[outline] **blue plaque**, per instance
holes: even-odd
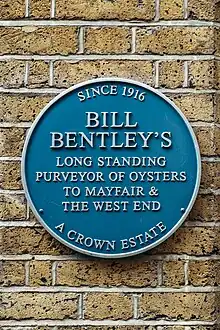
[[[130,256],[149,250],[162,242],[177,230],[189,213],[198,193],[201,171],[201,163],[198,145],[193,130],[180,110],[165,96],[147,85],[127,79],[111,78],[104,78],[89,81],[76,85],[54,98],[44,109],[36,119],[28,133],[22,157],[22,178],[26,196],[32,210],[41,223],[55,238],[76,251],[99,257],[114,258]]]

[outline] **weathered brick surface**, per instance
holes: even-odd
[[[1,0],[0,7],[0,19],[17,19],[24,18],[25,16],[25,1],[23,0],[13,0],[15,1],[9,0]]]
[[[22,151],[24,143],[26,131],[26,129],[20,128],[0,128],[0,156],[8,156],[12,157],[21,156]]]
[[[202,170],[201,183],[200,187],[206,189],[212,188],[215,189],[219,189],[220,185],[220,163],[218,162],[209,163],[207,162],[203,162],[202,165]]]
[[[24,194],[16,194],[16,189],[21,189],[20,161],[0,161],[0,189],[12,190],[13,194],[1,192],[0,199],[1,242],[0,253],[5,259],[0,264],[0,285],[4,286],[0,316],[8,326],[4,325],[3,330],[24,330],[82,330],[187,330],[217,330],[215,322],[220,304],[220,294],[210,290],[210,286],[217,287],[220,283],[220,261],[215,259],[220,250],[220,229],[218,225],[220,210],[220,197],[215,190],[220,188],[220,164],[216,159],[220,154],[220,128],[213,123],[220,123],[220,100],[215,90],[220,89],[220,61],[214,60],[214,54],[220,56],[220,27],[214,27],[211,21],[220,20],[220,2],[209,0],[158,0],[116,0],[112,1],[102,0],[28,0],[1,0],[0,5],[0,20],[17,20],[18,25],[4,22],[0,28],[0,55],[4,55],[0,62],[0,120],[0,157],[19,157],[23,146],[26,129],[17,126],[28,126],[42,109],[56,94],[50,94],[50,88],[65,88],[91,78],[114,76],[129,78],[162,88],[174,89],[167,95],[193,123],[203,158],[201,188],[200,193],[187,220],[187,226],[181,226],[172,237],[157,247],[138,257],[115,260],[101,260],[77,254],[60,243],[44,230],[37,221],[37,227],[28,226],[36,220],[32,212],[27,212]],[[145,320],[160,324],[154,326],[136,325]],[[167,325],[167,321],[176,322],[183,321],[183,326]],[[88,325],[93,321],[104,321],[99,325]],[[147,60],[144,56],[128,57],[135,55],[154,55]],[[77,327],[75,319],[85,324]],[[49,18],[54,8],[55,18]],[[129,288],[131,293],[119,293]],[[157,78],[157,64],[159,60],[159,74]],[[195,325],[200,324],[211,321],[210,325]],[[25,18],[25,23],[22,27],[21,18]],[[18,323],[14,324],[18,320],[24,320],[23,324]],[[126,322],[119,326],[117,320]],[[199,55],[211,55],[201,59]],[[189,284],[185,288],[185,276]],[[157,285],[161,293],[155,292]],[[188,21],[183,17],[188,13]],[[52,71],[50,60],[54,62]],[[157,57],[164,54],[170,57]],[[189,66],[186,71],[185,60]]]
[[[188,3],[188,9],[189,15],[188,13],[189,19],[211,20],[214,20],[215,18],[215,1],[211,0],[189,0]]]
[[[220,205],[219,202],[220,202],[219,195],[205,194],[207,195],[199,195],[196,200],[191,212],[190,213],[189,218],[190,220],[201,221],[215,221],[219,220]]]
[[[89,286],[125,286],[140,287],[153,286],[153,287],[157,285],[157,263],[152,261],[153,262],[137,262],[133,261],[115,262],[99,261],[101,262],[89,261],[65,261],[63,262],[59,262],[57,268],[57,278],[56,285],[63,285],[80,286],[84,285]]]
[[[115,27],[102,27],[100,28],[94,27],[90,28],[87,28],[85,34],[85,53],[90,54],[125,54],[130,52],[131,48],[131,31],[129,28]]]
[[[148,325],[150,326],[131,325],[119,326],[115,325],[109,326],[111,325],[103,326],[96,326],[91,325],[87,326],[70,326],[72,327],[66,326],[57,326],[58,330],[109,330],[157,330],[157,326]],[[194,326],[189,328],[189,330],[219,330],[213,327],[207,326],[201,326],[195,327]],[[160,329],[163,330],[184,330],[184,326],[161,326]],[[48,326],[42,327],[38,326],[40,327],[31,327],[31,330],[53,330],[53,328]],[[9,328],[3,327],[2,326],[2,330],[9,330]],[[27,330],[27,328],[24,328],[24,330]]]
[[[181,0],[161,0],[160,3],[160,19],[170,20],[175,19],[183,19],[184,14],[183,1]]]
[[[219,274],[220,268],[220,261],[212,260],[208,260],[210,261],[190,261],[189,264],[189,274],[188,276],[189,284],[196,286],[213,286],[220,285],[220,278]]]
[[[59,330],[157,330],[156,327],[152,326],[127,325],[123,326],[111,325],[106,325],[98,326],[92,325],[80,326],[76,326],[72,325],[74,326],[57,326],[56,328]],[[175,327],[169,326],[168,327],[164,327],[160,329],[164,330],[184,330],[184,328],[179,326]],[[31,330],[53,330],[53,328],[51,327],[31,327]],[[2,330],[9,330],[9,328],[2,327]],[[204,330],[206,329],[202,329],[200,330]],[[23,329],[26,330],[28,329]]]
[[[216,106],[215,121],[216,123],[220,123],[220,95],[217,95],[216,100]]]
[[[165,330],[184,330],[184,327],[182,326],[163,326],[162,329]]]
[[[212,122],[215,114],[215,96],[211,94],[177,94],[168,94],[167,96],[178,106],[187,118],[188,120],[193,121],[203,121]]]
[[[182,286],[185,284],[184,267],[184,262],[182,261],[168,261],[163,263],[163,284],[164,286],[173,287],[177,287]]]
[[[12,87],[22,87],[24,84],[25,64],[25,62],[21,61],[12,60],[8,61],[0,61],[0,86],[5,88]]]
[[[63,54],[61,55],[75,54],[78,48],[77,33],[77,28],[73,27],[46,27],[28,26],[23,27],[0,27],[0,55],[13,53],[14,54]]]
[[[128,0],[125,4],[124,0],[108,1],[95,0],[91,2],[88,0],[56,0],[56,18],[79,19],[94,20],[103,19],[110,20],[108,19],[130,20],[134,19],[149,20],[154,18],[155,13],[154,9],[155,5],[153,0],[143,0],[139,5],[138,1],[132,0]]]
[[[28,85],[31,89],[32,87],[34,88],[45,87],[49,86],[49,62],[43,61],[33,61],[29,63],[29,70]]]
[[[215,61],[215,87],[218,91],[220,88],[220,61]]]
[[[43,254],[72,254],[74,252],[63,245],[56,240],[42,228],[2,228],[2,252],[10,254],[34,253]],[[184,253],[192,255],[207,255],[218,252],[220,248],[220,243],[218,240],[218,234],[217,229],[203,227],[193,228],[185,227],[187,228],[182,227],[172,236],[166,241],[151,251],[151,254],[162,253],[162,254],[171,253]]]
[[[214,38],[215,36],[215,53],[218,57],[220,54],[220,28],[216,28],[215,31]],[[219,12],[220,14],[220,10],[219,8]]]
[[[203,127],[194,127],[194,131],[195,133],[199,144],[200,150],[201,155],[208,156],[216,155],[218,153],[217,146],[217,138],[216,131],[218,130],[217,128]]]
[[[114,76],[125,78],[137,79],[146,83],[152,85],[153,81],[153,63],[150,61],[128,61],[130,60],[122,61],[112,60],[110,61],[105,60],[101,61],[85,61],[69,62],[59,61],[55,62],[54,67],[54,85],[57,87],[69,87],[73,84],[89,79],[107,76],[107,77]]]
[[[0,197],[0,220],[7,220],[5,221],[12,220],[25,220],[26,216],[26,205],[25,200],[23,196],[11,195],[7,195],[1,194]]]
[[[30,17],[36,19],[46,19],[50,18],[51,8],[51,1],[49,0],[30,0]]]
[[[212,253],[218,253],[220,247],[220,243],[218,240],[218,236],[219,234],[217,229],[202,227],[197,227],[193,228],[187,227],[181,227],[169,238],[150,252],[154,254],[159,253],[165,254],[168,253],[183,253],[191,255],[209,255]]]
[[[215,20],[219,22],[220,20],[220,5],[219,1],[215,1]]]
[[[18,189],[22,189],[21,179],[20,168],[20,164],[17,160],[16,162],[13,161],[1,161],[0,164],[0,173],[4,173],[5,174],[0,177],[0,189],[9,189],[13,190]]]
[[[218,330],[219,326],[218,328],[218,324],[216,324],[212,326],[190,326],[190,330]]]
[[[132,300],[132,296],[128,295],[116,293],[91,293],[85,295],[85,318],[88,319],[95,320],[99,319],[100,320],[108,318],[109,319],[116,320],[120,319],[125,320],[131,319],[133,315]]]
[[[215,146],[215,150],[217,155],[220,155],[220,128],[216,126],[214,130],[214,136]]]
[[[58,326],[57,329],[60,330],[72,330],[70,329],[79,330],[157,330],[157,327],[152,325],[146,326],[133,325],[119,326],[114,326],[116,325],[110,326],[96,326],[90,325],[92,326],[77,326],[67,327],[69,326],[62,327]],[[219,330],[213,326],[191,326],[193,327],[189,327],[189,330]],[[165,330],[184,330],[184,326],[162,326],[158,329]],[[32,327],[33,330],[52,330],[52,327]],[[7,329],[3,327],[2,329],[5,330],[9,330],[7,327]]]
[[[52,263],[49,261],[31,261],[29,267],[30,267],[29,274],[29,285],[34,286],[40,286],[38,285],[48,286],[52,285]]]
[[[47,293],[6,293],[2,294],[2,298],[3,308],[1,314],[1,319],[12,319],[16,320],[23,319],[28,319],[33,318],[38,320],[43,319],[63,319],[67,317],[71,319],[76,319],[77,315],[77,295],[73,293]]]
[[[202,320],[215,320],[215,313],[216,309],[215,304],[215,295],[212,293],[206,294],[208,293],[151,293],[153,294],[144,293],[140,299],[140,317],[144,319],[167,319]]]
[[[23,285],[25,284],[25,267],[24,262],[16,261],[1,261],[0,264],[0,285],[4,286]]]
[[[173,88],[183,87],[184,79],[184,63],[181,61],[164,61],[159,64],[159,85],[160,87]]]
[[[1,253],[6,254],[49,254],[53,255],[66,254],[74,254],[74,252],[63,245],[56,240],[48,233],[44,229],[40,228],[28,228],[22,227],[18,228],[14,227],[14,228],[1,228],[2,242],[0,249]]]
[[[5,94],[0,94],[0,117],[2,121],[9,122],[18,122],[33,121],[37,115],[43,108],[53,97],[49,95],[33,95],[31,96],[27,95]]]
[[[190,87],[194,87],[200,89],[205,89],[214,88],[216,83],[215,78],[216,66],[214,61],[194,61],[189,64],[189,83]]]
[[[177,27],[157,27],[155,28],[142,28],[137,30],[137,52],[143,54],[145,53],[152,54],[212,54],[214,50],[214,32],[212,28],[206,27],[187,27],[183,28]]]

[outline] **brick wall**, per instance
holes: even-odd
[[[21,0],[0,0],[0,7],[0,174],[0,188],[1,266],[0,277],[2,302],[0,315],[2,330],[102,330],[209,330],[219,328],[217,321],[220,305],[220,254],[220,102],[218,90],[220,85],[220,2],[215,0]],[[202,181],[198,198],[192,211],[185,223],[174,235],[161,245],[145,254],[124,260],[106,261],[86,257],[73,252],[52,238],[35,219],[26,203],[20,177],[20,162],[25,136],[33,120],[47,102],[64,89],[80,81],[102,76],[117,76],[142,81],[162,91],[178,105],[191,123],[199,141],[202,159]]]

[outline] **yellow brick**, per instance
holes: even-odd
[[[98,28],[87,28],[85,35],[85,53],[90,54],[94,53],[99,54],[122,54],[129,53],[131,49],[131,31],[129,28],[113,27],[104,27]]]
[[[216,144],[215,131],[213,128],[207,127],[194,127],[194,131],[195,131],[199,146],[201,155],[209,156],[216,155]]]
[[[129,286],[136,287],[157,286],[157,266],[156,262],[150,261],[146,263],[142,261],[141,262],[129,261],[119,262],[97,261],[64,261],[58,263],[57,270],[57,285],[80,286],[86,285],[87,286]]]
[[[34,319],[38,320],[43,319],[61,319],[67,318],[76,319],[77,315],[77,295],[73,293],[51,293],[48,292],[44,293],[6,293],[2,294],[2,302],[4,306],[4,309],[1,313],[1,319],[13,319],[17,320],[28,319]]]
[[[74,252],[63,245],[56,240],[48,233],[44,229],[40,228],[14,227],[15,228],[2,228],[1,232],[2,234],[2,242],[0,248],[3,254],[49,254],[53,255],[68,254],[73,254]]]
[[[154,5],[155,7],[154,0],[142,0],[140,5],[137,0],[127,0],[126,3],[122,0],[111,1],[93,0],[94,1],[86,0],[56,0],[56,18],[81,19],[89,20],[108,19],[131,20],[138,19],[149,20],[154,18],[155,12]]]
[[[10,221],[17,220],[25,220],[26,218],[26,205],[24,197],[19,195],[5,195],[1,194],[0,197],[0,220],[7,220],[5,221],[12,220]]]
[[[13,19],[17,19],[24,18],[25,16],[25,0],[1,0],[0,7],[0,19],[9,19],[7,20]]]
[[[194,61],[189,64],[189,81],[190,87],[195,87],[199,89],[214,88],[216,83],[215,78],[215,70],[216,70],[214,61]]]
[[[216,126],[214,130],[214,139],[215,149],[216,155],[220,155],[220,128]]]
[[[29,65],[29,69],[28,86],[32,88],[45,87],[49,86],[49,62],[41,61],[31,61]]]
[[[188,0],[188,9],[189,15],[188,13],[189,19],[209,20],[214,20],[215,18],[215,1],[211,0]]]
[[[220,285],[220,279],[219,275],[220,265],[220,261],[210,260],[206,261],[190,261],[188,270],[189,274],[188,273],[189,284],[190,284],[194,286],[215,286]]]
[[[220,249],[220,242],[216,242],[217,229],[213,231],[213,228],[199,227],[195,228],[185,227],[180,227],[171,237],[157,247],[150,251],[155,254],[160,253],[166,254],[167,253],[185,253],[191,255],[208,255]]]
[[[16,261],[4,261],[0,262],[0,284],[3,286],[22,285],[26,284],[25,283],[25,269],[24,262]]]
[[[115,76],[125,78],[135,79],[146,83],[152,85],[153,81],[153,63],[150,61],[115,61],[117,60],[110,61],[104,60],[102,61],[91,61],[69,62],[59,61],[55,62],[54,67],[54,83],[56,87],[69,87],[74,84],[85,80],[94,78],[99,77],[106,77]]]
[[[214,217],[218,219],[219,222],[220,207],[220,195],[215,195],[215,202],[214,213]]]
[[[216,108],[215,121],[216,123],[220,123],[220,95],[217,94],[216,101]]]
[[[166,61],[159,63],[159,85],[160,87],[173,88],[183,87],[184,79],[184,63],[181,61]]]
[[[190,330],[219,330],[218,325],[217,323],[216,326],[200,326],[202,325],[198,326],[190,326]]]
[[[76,53],[78,48],[77,33],[77,28],[73,27],[46,27],[28,26],[23,27],[18,27],[14,28],[10,27],[4,27],[0,28],[0,54],[11,54],[9,53],[18,54],[60,54],[65,55],[72,54]]]
[[[30,17],[33,18],[42,18],[47,19],[45,18],[50,18],[51,6],[51,0],[30,0]]]
[[[0,61],[0,86],[7,88],[10,87],[22,87],[24,84],[25,64],[25,62],[13,60],[9,61]]]
[[[215,31],[215,35],[214,33],[215,39],[215,55],[219,56],[220,54],[220,28],[216,28]],[[219,18],[220,16],[220,8],[218,12],[219,14]],[[218,6],[220,7],[219,4],[218,2]],[[220,19],[219,20],[220,22]]]
[[[220,61],[215,61],[215,85],[216,89],[220,89]]]
[[[22,128],[0,128],[0,156],[2,156],[7,157],[5,156],[12,157],[21,156],[25,138],[26,130]]]
[[[212,28],[206,27],[158,27],[154,28],[142,28],[137,30],[137,52],[142,54],[146,53],[153,54],[212,54],[214,50],[214,32]]]
[[[117,319],[126,320],[131,319],[133,315],[132,304],[132,298],[130,295],[126,295],[117,293],[89,293],[91,294],[86,294],[84,302],[85,306],[85,319],[98,320],[106,319],[119,320]]]
[[[189,215],[189,220],[196,221],[217,221],[219,218],[218,196],[217,196],[209,194],[207,195],[199,195],[197,198],[192,210]]]
[[[49,96],[38,95],[28,96],[8,94],[0,94],[0,117],[3,121],[10,122],[18,122],[33,121],[46,104],[55,96]]]
[[[182,326],[165,326],[161,329],[164,330],[184,330],[186,329]]]
[[[160,3],[160,19],[168,20],[175,19],[183,19],[184,17],[183,1],[181,0],[161,0]]]
[[[215,20],[219,22],[220,20],[220,5],[219,1],[215,1]]]
[[[52,284],[52,263],[49,261],[31,261],[30,264],[29,284],[29,285],[34,286],[40,286],[38,285],[48,286]]]
[[[184,271],[184,262],[182,261],[168,261],[163,263],[163,284],[164,286],[175,287],[184,286],[185,282]]]
[[[171,94],[166,95],[175,103],[184,114],[190,122],[191,121],[199,121],[199,120],[203,121],[212,122],[214,117],[215,99],[215,95],[205,94]]]
[[[21,254],[23,253],[28,254],[51,254],[55,255],[64,254],[73,254],[74,252],[63,245],[56,240],[43,229],[41,228],[2,228],[2,244],[0,248],[2,253],[9,254],[15,254],[13,253]],[[176,233],[166,241],[151,251],[152,254],[163,253],[185,253],[191,255],[207,255],[219,251],[220,247],[220,241],[216,241],[217,229],[200,227],[196,228],[183,227],[178,229]]]
[[[197,319],[202,320],[215,320],[215,294],[211,293],[148,293],[144,293],[140,299],[140,317],[143,319],[170,319],[172,318],[180,320],[193,320]]]
[[[152,326],[147,326],[147,329],[146,326],[132,325],[118,326],[114,325],[110,326],[111,325],[103,326],[96,326],[92,325],[90,326],[85,326],[63,327],[58,327],[58,330],[157,330],[156,327]],[[170,327],[170,330],[184,330],[182,327],[174,327]],[[49,329],[42,329],[38,328],[36,330],[51,330]],[[2,329],[5,330],[9,330],[7,329]],[[34,330],[36,329],[32,329]],[[213,330],[212,328],[211,330]]]
[[[9,161],[4,161],[0,162],[0,173],[2,173],[3,174],[0,179],[0,189],[10,189],[14,190],[15,189],[22,189],[21,179],[20,168],[20,164],[19,162]]]
[[[203,162],[202,165],[202,174],[201,183],[200,187],[204,189],[212,188],[215,189],[219,189],[220,185],[220,164],[219,162],[209,163]]]
[[[49,327],[45,326],[38,326],[36,327],[31,327],[31,329],[29,330],[51,330],[51,327],[47,326]],[[82,330],[80,329],[75,329],[78,330]],[[60,327],[57,328],[60,329]]]

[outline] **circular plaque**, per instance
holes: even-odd
[[[199,148],[192,128],[180,110],[165,96],[147,85],[130,80],[117,78],[102,78],[88,81],[74,86],[57,96],[46,106],[33,123],[26,140],[22,158],[22,179],[27,199],[34,214],[50,234],[67,246],[79,252],[99,257],[114,258],[130,256],[146,251],[158,245],[174,233],[188,215],[197,196],[201,172]]]

